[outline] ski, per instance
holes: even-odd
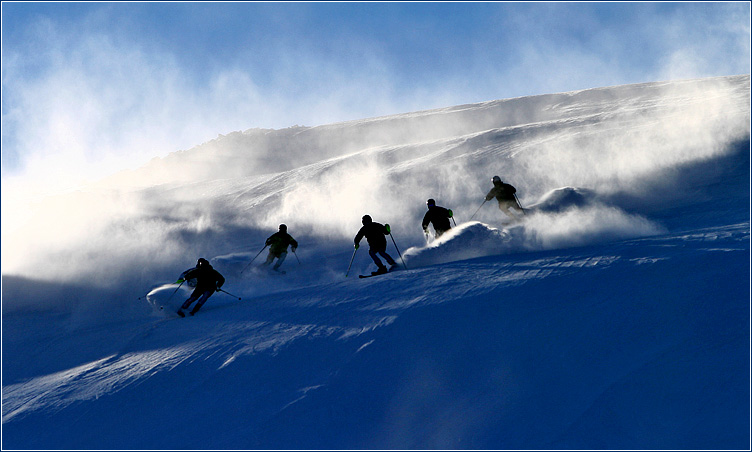
[[[398,266],[392,266],[387,272],[379,273],[373,273],[370,275],[359,275],[359,278],[370,278],[370,277],[382,275],[391,273],[403,269]]]

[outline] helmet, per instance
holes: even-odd
[[[436,204],[434,199],[428,199],[426,203],[429,207],[435,206]]]
[[[492,182],[495,183],[501,183],[501,180],[499,176],[495,176],[492,178]]]
[[[364,215],[362,218],[362,224],[365,225],[372,223],[372,218],[368,215]]]
[[[199,258],[197,262],[197,267],[208,266],[209,264],[209,263],[206,259],[202,258]]]
[[[279,231],[286,232],[287,230],[287,226],[284,224],[280,224],[279,227]]]

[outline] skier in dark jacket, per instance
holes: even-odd
[[[392,269],[396,267],[396,263],[390,255],[386,253],[387,242],[385,236],[390,234],[390,228],[388,224],[384,225],[372,221],[372,218],[368,215],[362,216],[362,227],[355,237],[354,242],[357,250],[363,237],[365,237],[370,247],[369,254],[379,269],[371,274],[381,274],[389,272],[376,254],[380,254],[390,264]]]
[[[518,215],[512,213],[509,209],[512,208],[524,214],[524,211],[520,205],[515,195],[516,189],[512,185],[502,182],[499,176],[493,176],[492,181],[494,186],[485,197],[486,202],[495,197],[498,202],[499,209],[515,220],[521,219]]]
[[[272,269],[279,272],[279,268],[286,258],[288,246],[292,245],[291,249],[294,253],[298,246],[298,242],[293,237],[287,233],[287,227],[284,223],[279,226],[279,231],[268,238],[265,243],[270,249],[266,262],[262,265],[267,266],[271,264],[276,257],[278,259],[276,263]]]
[[[225,280],[223,276],[211,266],[209,262],[203,258],[199,258],[195,268],[184,273],[183,278],[187,281],[191,279],[196,279],[196,285],[194,291],[177,312],[181,317],[185,317],[183,310],[187,309],[194,301],[198,300],[195,306],[190,313],[190,315],[195,315],[214,292],[219,291]]]
[[[425,235],[429,237],[428,227],[429,223],[433,225],[435,232],[435,238],[439,238],[443,234],[451,228],[449,219],[453,217],[453,212],[449,209],[443,207],[437,206],[434,199],[428,199],[426,203],[428,210],[424,216],[422,223],[422,227]]]

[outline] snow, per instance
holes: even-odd
[[[2,448],[15,449],[750,449],[750,77],[746,75],[622,86],[504,100],[313,127],[236,132],[71,192],[34,199],[18,217],[3,220],[2,335]],[[173,313],[191,291],[172,282],[199,257],[206,257],[228,280],[195,317],[177,318]],[[408,269],[363,280],[356,277],[374,270],[365,245],[353,254],[353,238],[365,213],[393,228],[387,251]],[[283,263],[284,276],[257,267],[265,260],[264,240],[284,222],[301,246]],[[526,214],[521,222],[510,222],[491,200],[480,207],[494,174],[515,186]],[[428,197],[455,212],[456,228],[427,244],[420,226]]]

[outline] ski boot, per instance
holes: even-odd
[[[375,271],[370,274],[375,275],[379,275],[384,274],[388,272],[387,268],[383,266],[381,266]]]

